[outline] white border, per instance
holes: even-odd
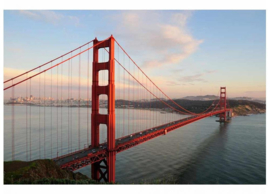
[[[103,10],[108,10],[139,9],[139,10],[144,9],[150,10],[157,9],[165,10],[164,9],[176,10],[189,9],[193,10],[212,9],[220,9],[218,10],[231,9],[235,10],[238,9],[266,9],[266,0],[218,0],[177,0],[179,1],[173,0],[160,1],[156,0],[138,0],[134,1],[118,0],[100,0],[96,1],[92,0],[91,1],[79,0],[74,1],[74,0],[57,1],[53,0],[47,0],[42,2],[38,2],[34,0],[9,0],[4,2],[4,9],[61,9],[68,9],[75,10],[73,9],[88,10],[94,9]]]
[[[119,10],[128,9],[151,9],[149,10],[158,9],[174,9],[182,10],[186,9],[197,10],[208,10],[215,9],[222,10],[227,9],[231,10],[256,9],[256,10],[260,9],[264,10],[269,8],[265,0],[222,0],[174,0],[156,1],[136,0],[132,1],[116,0],[106,0],[92,1],[78,0],[74,1],[68,0],[63,1],[49,0],[44,1],[24,0],[5,0],[3,4],[2,13],[0,17],[2,23],[1,28],[1,34],[3,38],[3,10],[26,9],[56,9],[60,10],[67,9],[84,9],[94,9],[111,10],[115,9]],[[2,185],[2,191],[5,193],[53,193],[94,193],[133,193],[137,192],[144,193],[206,193],[217,193],[221,194],[236,193],[270,193],[269,187],[262,185],[249,185],[245,186],[241,185],[231,185],[227,186],[221,185],[157,185],[159,186],[149,185],[133,186],[129,185],[119,186],[121,185],[106,186],[94,185],[74,186],[70,185],[66,186],[42,186],[47,188],[40,188],[41,186],[14,186]],[[0,122],[2,125],[1,142],[3,139],[3,112],[2,110],[0,117]],[[267,79],[267,102],[269,102],[269,79]],[[1,43],[1,58],[3,62],[3,40]],[[1,165],[2,176],[0,181],[3,185],[3,165]],[[267,182],[268,184],[269,172],[268,167],[267,170]],[[1,88],[1,97],[3,101],[3,91]],[[267,66],[267,75],[270,75],[269,69]],[[1,159],[3,162],[3,154],[0,154]],[[267,113],[270,106],[267,103]],[[269,161],[269,155],[267,152],[267,161]],[[267,14],[267,21],[269,21],[269,14]],[[269,150],[269,143],[267,143],[267,150]],[[0,103],[1,108],[3,109],[3,103]],[[3,151],[3,142],[0,149]],[[267,46],[269,46],[269,41],[267,38]],[[3,76],[0,76],[2,82],[3,84]],[[269,115],[267,114],[267,122],[269,119]],[[268,24],[267,26],[267,32],[269,32]],[[3,71],[3,66],[0,70]],[[268,124],[266,129],[269,129]],[[266,136],[269,136],[268,131]]]

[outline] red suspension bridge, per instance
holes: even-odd
[[[95,39],[67,53],[44,64],[4,81],[5,96],[11,96],[9,101],[11,116],[8,123],[5,122],[5,129],[10,128],[10,160],[20,159],[28,161],[33,159],[50,158],[63,168],[73,171],[91,164],[91,175],[93,179],[100,181],[115,182],[115,168],[116,154],[157,137],[164,135],[178,128],[210,116],[219,115],[219,122],[226,122],[231,116],[232,110],[227,108],[226,95],[226,87],[220,87],[220,98],[216,100],[207,108],[200,113],[194,113],[175,102],[155,84],[135,62],[115,39],[113,35],[105,40],[99,41]],[[25,97],[15,97],[19,94]],[[22,111],[24,116],[18,115]],[[94,54],[89,54],[92,49]]]

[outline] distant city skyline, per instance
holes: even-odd
[[[11,95],[8,99],[5,99],[6,103],[8,101],[12,101],[12,100],[20,102],[27,101],[40,101],[38,100],[45,101],[54,101],[52,102],[59,101],[69,101],[67,100],[74,101],[78,101],[79,98],[73,97],[67,98],[61,97],[63,98],[55,98],[48,96],[36,96],[31,95],[27,96],[16,96],[12,97]],[[187,96],[180,98],[172,98],[174,99],[178,99],[197,100],[208,100],[219,99],[219,96],[213,95],[200,95],[198,96]],[[243,97],[245,96],[238,96],[240,97],[227,98],[230,99],[249,100],[253,99],[254,100],[261,100],[257,98]],[[139,99],[134,99],[134,101],[160,101],[156,98],[137,98]],[[89,101],[90,102],[92,101],[91,98],[80,98],[80,101],[85,101],[85,102]],[[114,100],[128,100],[126,99],[118,98]],[[99,100],[103,102],[108,100],[107,99],[103,99],[105,98]],[[164,98],[160,98],[160,99],[165,101],[169,99]],[[133,99],[129,100],[132,101],[133,101]]]
[[[265,99],[266,91],[266,12],[262,10],[252,11],[31,11],[23,10],[21,11],[4,11],[4,81],[12,77],[44,63],[58,56],[83,44],[96,37],[101,40],[113,34],[129,53],[136,62],[151,78],[161,88],[172,98],[179,98],[187,96],[210,95],[217,95],[220,86],[226,86],[230,97],[239,97],[243,96],[261,99]],[[87,84],[86,77],[82,84],[82,90],[85,94]],[[39,91],[34,89],[37,83],[33,83],[33,94],[37,97]],[[50,88],[50,73],[48,73],[46,83]],[[77,96],[77,88],[74,87],[72,96]],[[16,89],[16,95],[26,95],[20,91]],[[10,92],[5,93],[5,99],[10,98]]]

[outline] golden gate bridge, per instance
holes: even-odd
[[[166,134],[181,127],[207,117],[219,115],[219,122],[227,122],[232,114],[232,110],[227,107],[226,92],[226,87],[220,87],[220,98],[214,101],[210,106],[200,113],[195,113],[181,106],[168,96],[135,62],[114,37],[110,37],[102,41],[95,39],[69,52],[46,63],[4,81],[5,96],[9,94],[14,100],[16,93],[24,93],[25,97],[23,103],[26,107],[24,112],[25,120],[24,132],[25,140],[15,135],[21,126],[16,126],[20,118],[16,115],[16,103],[11,103],[11,117],[10,121],[11,135],[11,159],[15,160],[17,155],[24,151],[26,161],[33,159],[32,153],[36,153],[36,158],[51,158],[62,168],[72,171],[91,165],[91,178],[98,181],[115,182],[115,170],[116,154],[155,138]],[[142,116],[150,118],[144,125],[140,125]],[[37,96],[35,104],[32,100],[33,92]],[[171,114],[159,114],[159,110],[164,111]],[[19,145],[16,143],[19,138],[24,142]],[[106,127],[105,133],[101,133],[101,127]],[[38,110],[33,114],[34,107]],[[67,126],[63,123],[66,118]],[[94,54],[89,54],[91,49]],[[186,114],[185,118],[179,117]],[[68,110],[63,111],[64,106]],[[86,107],[86,111],[81,110]],[[139,110],[139,114],[134,113]],[[38,124],[33,125],[34,121]],[[73,126],[76,121],[76,127]]]

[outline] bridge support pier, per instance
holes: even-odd
[[[114,151],[109,151],[107,158],[108,174],[108,178],[109,182],[115,182],[115,166],[116,156],[116,152]]]
[[[107,127],[107,160],[103,160],[104,166],[100,165],[100,162],[92,164],[92,179],[99,181],[103,178],[105,182],[115,182],[115,161],[116,157],[115,148],[115,77],[114,48],[114,37],[112,36],[101,44],[96,38],[93,43],[94,45],[99,44],[93,48],[93,70],[92,81],[92,104],[91,127],[91,143],[93,147],[99,147],[99,125],[104,123]],[[99,95],[107,95],[108,99],[108,114],[99,114]],[[99,86],[99,72],[104,70],[108,70],[108,85],[104,86]],[[107,48],[109,52],[109,60],[106,62],[99,62],[99,49],[104,49]],[[101,169],[106,167],[106,171],[104,173]]]

